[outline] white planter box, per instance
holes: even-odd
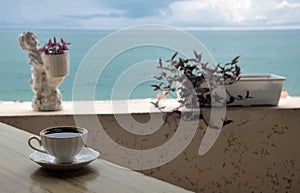
[[[249,96],[253,97],[245,100],[236,100],[232,103],[227,106],[239,106],[262,105],[270,105],[274,106],[278,105],[282,89],[283,81],[284,83],[285,78],[277,75],[270,74],[268,75],[241,75],[241,79],[234,84],[228,85],[226,87],[228,91],[231,95],[235,97],[239,95],[244,97],[249,90]]]

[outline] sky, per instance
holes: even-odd
[[[239,28],[243,29],[260,28],[276,28],[300,29],[300,0],[83,0],[53,0],[49,1],[33,0],[12,0],[6,1],[2,0],[0,3],[0,28],[34,28],[57,29],[118,29],[137,25],[152,24],[167,25],[175,27],[191,29],[226,29]]]

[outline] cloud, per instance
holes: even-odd
[[[0,21],[3,23],[10,23],[10,25],[18,27],[47,27],[51,26],[59,28],[67,26],[68,27],[72,26],[80,28],[81,22],[75,19],[83,19],[88,20],[94,17],[114,17],[117,15],[122,13],[122,11],[116,9],[112,9],[101,4],[95,0],[88,0],[84,1],[76,0],[71,1],[57,0],[46,1],[26,0],[10,0],[10,3],[3,1],[0,2],[0,15],[1,13]]]
[[[192,1],[188,0],[190,1],[178,1],[173,3],[169,5],[168,9],[161,11],[164,13],[165,17],[168,17],[169,22],[172,23],[179,25],[181,24],[187,26],[212,26],[221,24],[221,25],[228,20],[228,17],[222,17],[224,16],[219,10],[215,8],[211,2],[203,0],[199,1],[192,0]]]
[[[121,17],[125,14],[121,12],[110,12],[108,13],[99,13],[91,14],[83,15],[85,14],[77,15],[61,15],[64,17],[74,19],[88,20],[98,18],[114,18]]]
[[[300,26],[300,3],[289,3],[288,1],[268,0],[261,1],[259,0],[218,0],[188,0],[186,1],[177,1],[170,4],[167,10],[164,11],[171,21],[169,23],[175,23],[187,26],[196,27],[210,26],[219,27],[265,27],[280,26],[293,25]]]
[[[300,28],[300,0],[194,0],[166,0],[162,1],[144,0],[128,0],[124,1],[102,0],[103,1],[91,0],[82,1],[78,0],[69,1],[59,0],[44,1],[28,0],[10,0],[8,4],[7,1],[0,1],[0,27],[15,27],[38,28],[76,28],[85,29],[98,28],[113,28],[117,29],[134,25],[151,24],[163,24],[177,27],[196,28],[211,27],[218,28],[254,28],[291,27]]]
[[[166,7],[175,0],[164,0],[160,1],[146,0],[123,0],[119,1],[115,0],[102,0],[103,4],[109,7],[113,7],[113,8],[122,10],[126,12],[125,16],[129,18],[136,18],[138,19],[146,17],[152,17],[160,14],[159,11],[162,8]]]

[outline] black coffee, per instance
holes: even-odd
[[[69,128],[55,128],[50,130],[45,133],[45,136],[52,138],[69,138],[76,137],[80,136],[81,132],[77,130]]]

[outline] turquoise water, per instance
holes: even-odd
[[[283,86],[291,96],[300,96],[300,63],[298,57],[300,53],[300,30],[266,30],[256,31],[191,31],[189,32],[205,45],[218,63],[224,63],[229,61],[237,55],[241,56],[239,64],[242,68],[242,73],[247,74],[275,74],[283,76],[287,78]],[[10,101],[14,100],[23,101],[30,101],[33,95],[32,91],[28,83],[31,73],[30,67],[26,62],[27,53],[20,48],[17,41],[18,35],[25,30],[15,30],[0,29],[0,90],[0,101]],[[62,30],[58,31],[50,30],[30,30],[38,35],[41,45],[53,36],[62,37],[68,42],[72,43],[70,47],[70,74],[59,87],[61,91],[64,100],[72,100],[73,83],[78,68],[85,55],[93,45],[114,31],[102,30],[97,31],[95,30],[88,31],[84,30]],[[110,100],[113,86],[124,71],[128,70],[131,66],[139,62],[150,60],[156,60],[160,57],[167,59],[172,53],[172,51],[152,46],[146,46],[138,48],[130,49],[112,60],[107,66],[99,78],[95,92],[95,100]],[[152,98],[156,95],[152,90],[149,85],[153,81],[149,80],[138,85],[131,93],[130,98],[134,99],[139,98]],[[154,74],[145,68],[141,69],[137,69],[130,77],[131,81],[146,76],[150,78]],[[84,93],[85,87],[95,84],[87,76],[85,80],[79,84],[83,89],[81,99],[91,99],[88,93]],[[121,82],[119,89],[124,89],[124,93],[126,93],[128,82]],[[114,99],[128,99],[127,95],[118,94]],[[89,75],[94,76],[92,68]]]

